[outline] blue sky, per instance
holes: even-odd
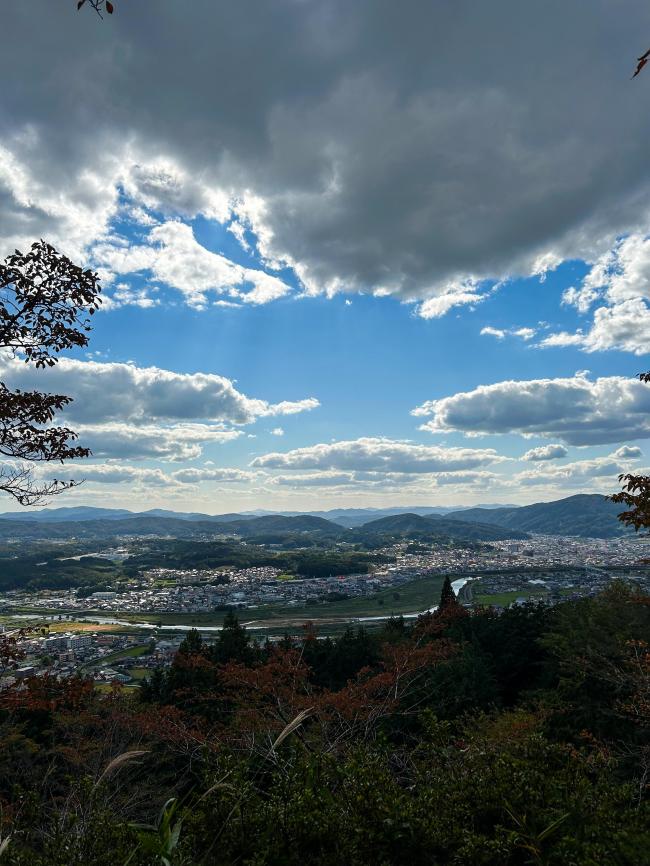
[[[556,1],[534,8],[499,0],[488,15],[463,1],[454,12],[417,2],[400,19],[391,3],[283,2],[250,18],[199,0],[190,20],[180,20],[173,0],[151,2],[119,10],[110,21],[56,12],[37,0],[43,22],[56,38],[41,45],[36,64],[12,49],[1,61],[13,69],[0,124],[0,254],[44,236],[72,258],[99,271],[106,299],[86,350],[68,354],[54,370],[38,374],[10,356],[0,357],[0,376],[12,387],[54,388],[75,398],[64,418],[94,451],[92,459],[69,469],[87,482],[64,503],[223,511],[258,508],[311,509],[350,505],[524,503],[582,492],[611,492],[620,472],[643,469],[650,430],[650,390],[634,376],[646,367],[650,320],[650,172],[645,154],[650,77],[629,83],[629,58],[650,12],[635,1],[624,23],[606,3],[595,5],[588,18]],[[27,13],[17,6],[9,15],[16,46],[35,38]],[[521,66],[524,42],[532,62]],[[463,44],[462,69],[453,46]]]

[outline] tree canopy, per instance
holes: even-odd
[[[38,368],[51,367],[57,363],[57,356],[62,350],[87,346],[90,319],[101,303],[97,273],[82,269],[43,240],[33,243],[26,254],[17,251],[0,263],[0,351],[7,357],[19,359]],[[34,505],[77,484],[74,480],[37,481],[30,464],[44,462],[59,462],[89,456],[89,449],[74,444],[78,435],[67,426],[52,426],[55,416],[72,402],[69,396],[8,388],[6,383],[0,381],[0,454],[10,460],[0,465],[0,490],[10,494],[22,505]]]

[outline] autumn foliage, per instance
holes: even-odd
[[[390,620],[373,632],[358,627],[326,638],[308,624],[301,635],[257,643],[232,614],[215,641],[190,631],[170,667],[156,672],[138,692],[98,693],[83,677],[60,682],[49,676],[20,681],[0,693],[0,839],[7,840],[2,862],[17,864],[249,864],[408,864],[432,862],[466,864],[643,864],[648,849],[650,740],[649,687],[650,606],[648,597],[621,583],[599,597],[555,606],[528,605],[498,614],[487,609],[471,615],[453,602],[416,621]],[[12,658],[11,644],[6,641],[5,657]]]

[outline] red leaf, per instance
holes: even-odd
[[[106,0],[106,5],[105,3],[107,14],[112,14],[114,10],[113,4],[109,1],[111,0]]]

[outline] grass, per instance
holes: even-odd
[[[537,589],[535,590],[525,590],[491,594],[492,595],[475,595],[473,599],[474,605],[507,607],[519,598],[533,598],[546,597],[548,593],[544,590]]]
[[[102,657],[101,659],[90,662],[81,666],[79,670],[96,667],[103,667],[106,665],[122,659],[133,658],[137,658],[143,655],[148,649],[148,645],[144,646],[136,646],[114,652]]]
[[[86,622],[72,621],[58,622],[46,623],[51,634],[72,631],[79,633],[84,632],[92,632],[113,633],[117,631],[124,633],[131,630],[127,627],[112,626],[108,624],[95,624]]]
[[[131,675],[133,679],[139,682],[148,677],[152,673],[148,669],[144,668],[135,667],[128,670],[128,673]]]

